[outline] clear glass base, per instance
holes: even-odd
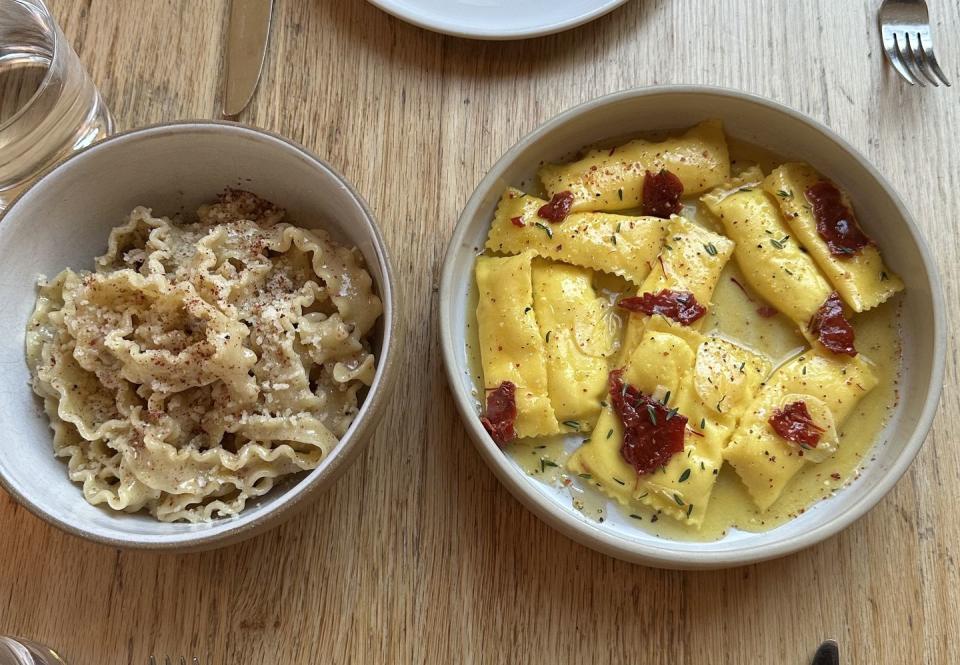
[[[0,665],[67,665],[56,652],[49,648],[31,641],[0,636]]]

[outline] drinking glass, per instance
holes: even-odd
[[[0,211],[42,171],[75,150],[86,146],[113,132],[113,122],[110,113],[79,59],[42,0],[0,0]]]
[[[27,640],[11,638],[11,637],[0,636],[0,665],[66,665],[57,653],[49,648]],[[1,3],[9,0],[0,0]]]

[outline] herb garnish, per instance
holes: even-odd
[[[613,477],[613,480],[622,486],[625,485],[625,482],[615,477]]]
[[[674,493],[673,497],[676,503],[680,506],[684,506],[685,504],[678,494]]]
[[[778,196],[782,197],[783,198],[790,198],[793,196],[792,192],[789,192],[782,189],[778,191]]]
[[[678,480],[680,483],[684,482],[689,478],[691,471],[689,468],[686,468],[681,474]]]
[[[563,425],[575,431],[580,431],[580,422],[572,420],[562,421]]]
[[[711,256],[717,256],[718,252],[715,246],[711,242],[704,245],[704,250]]]
[[[655,427],[657,424],[657,420],[655,411],[652,405],[647,404],[646,409],[651,422]]]
[[[558,467],[558,464],[552,461],[545,458],[541,458],[540,462],[541,472],[544,472],[546,467]]]
[[[548,237],[552,239],[553,235],[553,233],[551,229],[547,226],[537,221],[534,225],[544,230]]]

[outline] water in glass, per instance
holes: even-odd
[[[42,171],[75,150],[86,146],[113,132],[113,122],[108,109],[70,44],[41,0],[0,0],[0,211]]]

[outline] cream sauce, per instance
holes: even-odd
[[[653,535],[675,540],[714,541],[725,537],[732,529],[759,533],[783,524],[855,480],[863,466],[871,460],[871,451],[880,436],[898,399],[897,390],[901,366],[900,295],[876,308],[853,317],[857,349],[874,364],[879,383],[860,403],[840,429],[839,451],[822,463],[806,465],[791,481],[779,499],[766,512],[757,509],[733,468],[726,465],[721,469],[703,525],[698,531],[639,503],[625,507],[603,495],[591,478],[579,477],[565,468],[565,461],[583,443],[584,434],[516,441],[504,450],[532,478],[568,492],[573,506],[591,520],[605,522],[609,512],[619,513],[617,522],[629,523]],[[703,331],[713,332],[768,356],[776,367],[806,348],[806,342],[791,322],[781,314],[764,318],[757,310],[767,303],[751,291],[733,258],[721,275]],[[734,173],[757,163],[766,173],[784,161],[768,151],[734,139],[729,141]],[[468,303],[467,359],[475,386],[482,386],[475,320],[476,290],[473,286]],[[722,233],[722,228],[696,197],[685,200],[684,216],[709,229]],[[623,279],[597,274],[594,287],[612,303],[622,294],[632,295]],[[480,390],[474,389],[478,412],[482,409]]]

